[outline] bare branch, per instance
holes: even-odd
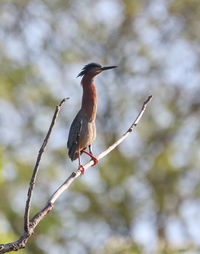
[[[27,233],[29,233],[29,219],[31,200],[33,191],[37,175],[38,172],[41,159],[46,147],[48,142],[53,128],[55,124],[57,118],[62,106],[67,99],[70,99],[68,98],[64,98],[60,103],[60,104],[56,106],[56,109],[50,126],[46,136],[40,149],[38,155],[36,162],[31,179],[29,185],[28,193],[27,194],[27,198],[24,216],[24,231]]]
[[[147,105],[151,100],[153,96],[149,96],[147,100],[144,102],[141,110],[135,120],[130,127],[119,140],[118,140],[112,145],[96,157],[99,160],[106,156],[108,154],[113,150],[121,143],[124,141],[137,125],[142,116],[143,115]],[[48,202],[52,204],[54,204],[57,198],[66,190],[77,177],[81,175],[81,171],[80,170],[76,170],[78,171],[72,173],[66,180],[56,191],[51,197]],[[85,170],[92,166],[94,162],[92,160],[85,165],[84,164],[84,168]]]
[[[62,105],[66,100],[67,98],[62,100],[60,104],[57,106],[48,132],[45,138],[42,146],[39,152],[35,167],[33,173],[30,183],[24,218],[25,219],[24,232],[23,234],[17,241],[5,244],[0,244],[0,254],[12,251],[22,249],[20,248],[25,248],[26,243],[33,233],[35,228],[38,224],[53,208],[55,202],[59,197],[71,184],[77,177],[81,175],[81,171],[77,169],[77,171],[72,173],[65,181],[55,192],[50,198],[43,209],[42,209],[29,221],[29,216],[31,199],[34,186],[39,166],[40,161],[45,148],[48,142],[49,138]],[[104,157],[117,147],[118,145],[124,141],[137,125],[145,111],[147,105],[151,100],[153,96],[149,96],[147,100],[143,104],[142,108],[137,117],[128,130],[124,134],[120,139],[103,152],[97,156],[98,161]],[[85,170],[93,165],[93,160],[84,165]]]

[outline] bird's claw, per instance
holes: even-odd
[[[81,173],[81,175],[83,175],[85,170],[82,164],[81,166],[80,164],[79,169]]]
[[[92,157],[92,159],[91,160],[95,163],[91,166],[95,166],[98,162],[98,159],[96,157]]]
[[[83,149],[82,152],[83,152],[89,156],[91,157],[91,160],[95,163],[91,166],[95,166],[98,162],[98,159],[91,153],[88,152]]]

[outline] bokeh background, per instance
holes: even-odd
[[[23,230],[23,215],[28,185],[36,157],[52,118],[55,107],[63,97],[70,97],[62,109],[46,152],[42,161],[33,200],[32,215],[42,207],[52,193],[77,166],[77,162],[71,163],[67,156],[66,143],[70,124],[80,105],[82,93],[80,82],[76,77],[84,65],[90,62],[97,62],[103,65],[119,65],[118,69],[107,72],[96,78],[98,96],[97,138],[93,145],[94,153],[98,154],[125,132],[138,113],[144,100],[150,95],[154,96],[137,128],[124,143],[78,180],[58,200],[54,209],[37,227],[25,250],[19,252],[30,254],[56,253],[65,254],[88,253],[107,254],[175,253],[194,254],[200,252],[200,129],[200,10],[200,0],[103,0],[99,1],[83,0],[1,0],[0,5],[0,243],[17,240]],[[82,159],[87,163],[87,156]]]

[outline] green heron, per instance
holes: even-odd
[[[82,77],[81,84],[83,89],[82,104],[81,108],[74,119],[71,125],[69,133],[67,145],[68,149],[68,155],[72,161],[78,158],[79,162],[79,168],[82,174],[84,173],[84,168],[82,164],[81,166],[80,155],[83,153],[89,155],[94,162],[93,166],[97,164],[98,162],[97,158],[93,155],[91,147],[92,142],[96,139],[96,127],[95,123],[97,108],[97,96],[96,89],[94,83],[94,78],[99,74],[106,70],[112,69],[118,66],[109,66],[103,67],[99,64],[95,63],[91,63],[84,66],[82,70],[77,77]],[[89,148],[89,152],[86,151],[87,146]]]

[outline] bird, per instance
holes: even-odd
[[[82,87],[83,91],[81,108],[75,117],[70,127],[67,144],[69,158],[73,161],[78,158],[79,164],[79,169],[82,175],[84,172],[84,168],[81,162],[80,157],[82,153],[84,153],[91,157],[94,162],[93,167],[98,163],[98,159],[93,155],[92,148],[92,143],[96,138],[96,124],[95,124],[97,109],[97,95],[96,88],[94,82],[95,77],[104,71],[116,68],[118,66],[104,66],[104,67],[97,63],[89,63],[83,67],[81,71],[77,77],[82,77],[81,82]],[[89,152],[86,151],[87,148],[89,148]]]

